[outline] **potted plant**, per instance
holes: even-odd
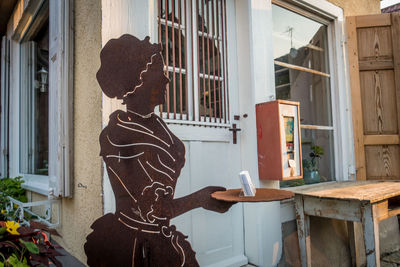
[[[18,222],[12,221],[0,221],[0,267],[18,267],[41,266],[62,266],[61,262],[55,258],[58,256],[64,256],[56,250],[56,246],[49,242],[48,233],[58,235],[57,231],[49,228],[42,223],[31,221],[29,226],[20,226]]]
[[[315,145],[316,146],[312,146],[311,151],[309,155],[311,159],[304,159],[303,162],[303,174],[304,182],[307,184],[317,183],[320,182],[319,166],[318,162],[321,157],[324,153],[324,151],[322,147]]]

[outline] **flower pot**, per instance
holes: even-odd
[[[309,184],[318,183],[320,182],[320,175],[318,170],[310,171],[304,170],[303,175],[304,180],[305,184]]]

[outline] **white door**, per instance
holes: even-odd
[[[222,186],[228,188],[240,188],[238,175],[241,170],[240,132],[237,133],[237,143],[233,145],[233,132],[229,130],[234,123],[240,128],[239,120],[234,120],[234,115],[239,115],[236,48],[236,31],[235,4],[233,0],[214,0],[210,1],[200,0],[184,1],[180,0],[140,1],[120,1],[102,0],[102,46],[111,38],[117,38],[123,34],[128,33],[142,39],[148,35],[152,43],[162,39],[171,42],[172,31],[174,34],[174,42],[182,50],[169,51],[169,55],[163,54],[171,81],[168,97],[170,105],[162,108],[162,115],[172,132],[184,142],[186,150],[186,162],[177,183],[175,198],[185,196],[207,186]],[[227,212],[222,214],[198,208],[173,219],[171,223],[176,225],[178,231],[188,235],[188,239],[196,253],[196,258],[201,266],[240,266],[248,263],[244,253],[243,204],[236,204]],[[108,116],[117,108],[122,108],[116,101],[103,97],[103,124],[107,124]],[[113,199],[112,190],[105,176],[104,193],[105,212],[113,211]],[[181,63],[170,59],[174,54],[184,50]],[[215,88],[214,81],[222,87],[217,94],[207,93],[210,87]],[[187,77],[187,86],[182,89],[185,93],[180,99],[180,87],[186,79],[179,76]],[[208,61],[216,66],[219,60],[220,67],[207,67]],[[216,57],[203,63],[208,54]],[[175,95],[173,92],[173,73],[175,73]],[[171,100],[176,94],[176,102]],[[213,100],[203,96],[212,96]],[[210,42],[202,41],[209,38]],[[199,48],[204,44],[204,49]]]

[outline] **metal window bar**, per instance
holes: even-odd
[[[188,37],[187,28],[187,2],[188,1],[184,0],[184,32],[185,36],[184,43],[184,57],[185,67],[188,68],[187,63],[188,59],[187,58],[187,35]],[[188,80],[186,75],[185,77],[185,91],[186,115],[186,120],[189,120],[189,111],[188,94],[189,94],[187,90],[188,90]],[[193,103],[193,107],[194,105],[194,96],[192,93]],[[193,72],[192,70],[192,79],[194,79]],[[192,8],[192,6],[190,3],[190,8]],[[193,119],[195,115],[193,112]],[[192,67],[193,69],[193,65],[192,63]],[[193,85],[192,88],[194,87]]]
[[[215,24],[214,19],[214,13],[215,15],[214,8],[214,1],[211,1],[211,24],[212,30],[211,28],[212,36],[211,38],[212,42],[212,71],[214,77],[215,75],[215,50],[214,31]],[[214,100],[213,101],[213,114],[215,120],[216,118],[216,103],[215,84],[215,80],[213,80],[213,82],[212,87],[213,85],[212,91],[212,95],[210,95],[210,99]],[[211,91],[211,87],[210,85],[210,89]]]
[[[208,89],[207,93],[208,99],[209,117],[209,121],[211,121],[212,114],[211,105],[211,82],[209,78],[208,81]],[[207,72],[209,77],[210,75],[210,64],[211,66],[210,59],[210,40],[211,39],[207,38]],[[206,22],[207,30],[209,33],[210,29],[210,19],[209,4],[208,0],[204,0],[207,1],[206,8]]]
[[[204,25],[205,23],[203,22],[205,18],[204,5],[204,1],[202,0],[200,1],[201,7],[201,18],[198,14],[198,17],[201,23],[201,27],[202,37],[201,35],[202,40],[202,70],[205,74],[205,46],[204,41],[205,43]],[[203,111],[204,120],[205,122],[206,110],[206,100],[205,95],[206,95],[205,91],[206,85],[205,76],[203,76],[202,83],[203,87],[202,94],[203,98],[199,96],[199,101],[203,99]],[[198,74],[200,80],[200,74],[201,70],[199,67],[198,69]],[[200,116],[201,118],[201,111],[199,110],[199,118]],[[198,61],[200,61],[200,59],[198,56]],[[200,90],[200,85],[199,87],[199,92]],[[200,109],[201,108],[199,104],[199,108]]]
[[[159,41],[163,46],[163,54],[165,61],[165,69],[171,82],[167,85],[167,97],[165,105],[160,107],[160,114],[167,119],[210,122],[218,124],[229,122],[229,97],[227,80],[228,74],[227,64],[228,60],[226,53],[227,45],[226,0],[195,0],[191,1],[173,0],[158,0],[158,29]],[[188,81],[191,77],[192,104],[189,108],[189,91]],[[197,64],[197,83],[194,85],[194,64]],[[197,49],[193,49],[193,42],[197,42]],[[188,45],[190,45],[191,52],[188,56]],[[188,67],[188,59],[191,59],[191,63]]]
[[[219,29],[219,15],[218,2],[220,1],[217,1],[216,6],[216,21],[217,47],[217,77],[220,78],[220,56],[219,58],[220,52],[219,54],[220,48]],[[221,123],[222,116],[221,111],[222,113],[221,104],[221,82],[222,81],[218,80],[218,101],[219,115],[219,119]]]
[[[166,26],[165,29],[165,53],[166,67],[168,70],[169,58],[169,47],[168,30],[168,26]],[[169,118],[169,82],[167,85],[167,118]],[[165,19],[168,20],[168,8],[169,10],[168,0],[164,0],[165,4],[165,10],[164,8],[165,15]],[[169,71],[168,73],[167,72],[169,78]]]
[[[182,86],[182,56],[180,52],[181,46],[182,48],[181,37],[181,27],[180,29],[182,15],[181,12],[181,0],[179,0],[178,3],[178,9],[179,25],[178,32],[179,54],[178,53],[179,61],[179,99],[180,107],[179,112],[180,110],[180,116],[182,116],[183,112]]]
[[[195,108],[195,95],[194,76],[194,61],[193,42],[193,24],[197,26],[198,28],[197,23],[195,23],[193,22],[197,20],[197,18],[193,19],[192,17],[193,11],[193,5],[191,0],[190,3],[190,7],[191,29],[191,35],[190,33],[191,39],[191,43],[190,41],[191,47],[191,62],[192,62],[191,66],[191,70],[192,76],[191,74],[192,86],[192,99],[193,117],[193,121],[197,120],[196,119]],[[185,0],[185,4],[186,2],[188,0]],[[196,7],[196,11],[198,10]],[[187,55],[184,56],[187,57]]]
[[[158,41],[161,45],[162,44],[162,40],[161,27],[162,21],[166,22],[166,19],[162,20],[161,15],[161,0],[158,0]],[[160,115],[162,118],[163,105],[160,105]]]

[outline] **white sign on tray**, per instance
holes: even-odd
[[[256,189],[252,182],[248,171],[241,171],[239,175],[240,181],[242,186],[242,190],[241,195],[242,195],[246,197],[254,197],[256,193]]]

